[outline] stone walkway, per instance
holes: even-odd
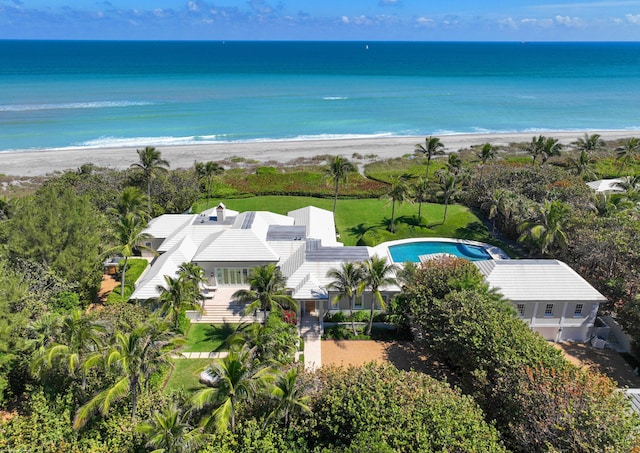
[[[322,354],[321,341],[322,331],[321,327],[318,323],[318,318],[314,317],[302,317],[300,323],[300,334],[304,341],[304,356],[305,362],[304,364],[305,370],[314,371],[322,366]]]

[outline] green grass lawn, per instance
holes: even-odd
[[[479,218],[466,207],[459,205],[449,205],[446,224],[442,224],[444,205],[428,203],[422,205],[422,219],[418,221],[417,216],[418,206],[414,204],[396,204],[396,233],[391,233],[386,230],[391,213],[391,205],[384,200],[376,199],[339,199],[337,204],[336,225],[342,242],[346,245],[355,245],[362,235],[367,245],[376,245],[385,241],[415,237],[456,237],[486,242],[490,241],[489,233]],[[310,205],[329,210],[333,208],[333,200],[308,197],[284,196],[265,196],[237,199],[225,199],[224,202],[228,208],[242,212],[249,210],[264,210],[285,214],[289,211]]]
[[[239,324],[203,324],[195,323],[190,325],[187,337],[187,343],[182,352],[208,352],[225,350],[224,343],[227,337],[236,330]]]
[[[172,361],[173,366],[173,370],[165,388],[165,392],[181,389],[181,388],[188,392],[192,392],[204,387],[203,385],[199,383],[199,371],[211,363],[213,359],[176,359]]]
[[[125,277],[124,298],[121,294],[121,286],[119,285],[112,290],[107,297],[106,304],[112,304],[121,303],[127,301],[133,292],[135,282],[145,270],[149,263],[146,259],[138,258],[129,258],[127,261],[127,268],[125,272]]]

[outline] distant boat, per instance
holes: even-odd
[[[369,48],[368,43],[366,46],[365,44],[365,49],[368,50]]]

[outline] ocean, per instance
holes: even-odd
[[[159,146],[219,142],[442,135],[464,133],[617,130],[640,130],[640,43],[468,43],[414,42],[222,42],[0,41],[0,150],[130,146]]]

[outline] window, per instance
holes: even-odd
[[[552,317],[553,315],[553,309],[554,305],[552,304],[546,304],[544,315],[546,317]]]
[[[356,294],[355,303],[355,307],[362,307],[363,303],[363,294],[361,293],[357,295]]]
[[[576,304],[576,306],[574,312],[574,316],[577,317],[581,317],[583,314],[583,304]]]
[[[525,304],[517,304],[517,307],[516,307],[518,315],[521,317],[523,317],[525,313]]]

